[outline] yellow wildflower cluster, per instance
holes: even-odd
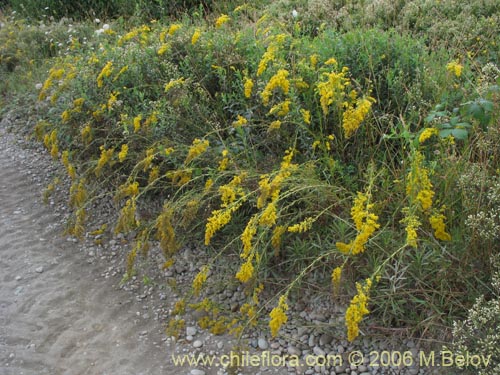
[[[237,120],[232,123],[232,126],[236,128],[240,127],[247,124],[248,122],[248,120],[244,117],[240,115],[238,115],[237,118]]]
[[[268,105],[270,98],[273,93],[274,89],[280,88],[285,95],[287,95],[289,91],[290,86],[290,82],[287,78],[290,73],[285,69],[280,69],[269,81],[261,94],[261,97],[264,105]]]
[[[333,290],[335,294],[339,294],[338,293],[340,287],[340,284],[342,273],[343,266],[340,266],[338,267],[337,267],[332,271],[331,278]]]
[[[246,98],[250,98],[252,93],[253,85],[254,87],[254,83],[251,78],[246,77],[244,83],[244,94]]]
[[[230,18],[229,16],[225,14],[221,14],[217,19],[215,23],[216,28],[219,28],[230,20]]]
[[[273,106],[270,110],[268,114],[270,115],[274,115],[282,117],[286,116],[289,113],[291,101],[289,100],[284,100],[286,101],[277,104]]]
[[[222,157],[224,157],[220,160],[218,168],[219,171],[223,171],[227,169],[229,162],[229,158],[227,157],[228,153],[228,150],[224,149],[222,152]]]
[[[118,157],[120,162],[123,162],[127,156],[129,148],[130,147],[126,144],[122,144],[120,152],[118,153]]]
[[[54,80],[60,80],[63,76],[65,73],[65,68],[60,68],[54,67],[49,70],[49,75],[42,86],[42,87],[40,91],[38,99],[40,100],[44,100],[47,96],[48,90],[53,86],[54,82]]]
[[[211,239],[215,233],[221,229],[231,221],[232,214],[241,206],[241,202],[237,204],[234,204],[229,207],[217,210],[213,210],[210,216],[207,221],[205,233],[205,245],[209,246]]]
[[[274,43],[270,43],[262,57],[259,63],[257,72],[257,76],[260,76],[267,68],[267,64],[275,59],[275,55],[278,49],[278,45]]]
[[[349,243],[337,242],[336,246],[338,250],[345,254],[351,254],[355,255],[365,251],[365,245],[373,233],[381,226],[377,223],[378,219],[378,216],[370,212],[375,204],[369,203],[369,195],[358,192],[357,196],[354,201],[353,207],[351,209],[351,216],[355,224],[355,226],[358,232],[356,238]]]
[[[126,66],[123,66],[115,76],[113,79],[113,82],[117,81],[119,77],[127,71],[128,71],[129,68],[128,65],[124,65]]]
[[[125,206],[121,209],[119,218],[117,224],[115,228],[115,233],[117,234],[122,232],[125,233],[135,228],[139,225],[139,221],[136,218],[136,202],[134,198],[126,200]]]
[[[201,32],[200,29],[195,29],[195,30],[192,36],[191,40],[191,44],[194,45],[196,44],[201,36]]]
[[[209,268],[207,265],[204,265],[195,277],[192,284],[193,291],[195,296],[198,296],[202,288],[206,281],[208,276]]]
[[[101,154],[94,172],[96,176],[100,176],[102,171],[102,168],[109,162],[113,155],[115,149],[111,148],[107,149],[103,146],[100,147],[101,153]]]
[[[277,219],[276,204],[275,202],[270,202],[272,203],[268,203],[267,207],[263,210],[262,214],[259,220],[259,224],[264,226],[271,227],[275,224]]]
[[[254,274],[254,267],[252,262],[253,258],[253,256],[249,256],[245,262],[241,266],[239,270],[236,275],[236,277],[240,282],[245,283],[249,281],[252,278]]]
[[[286,313],[288,309],[288,306],[286,302],[286,295],[282,295],[279,300],[278,306],[273,309],[270,314],[270,320],[269,325],[271,332],[272,337],[275,337],[282,325],[286,323],[288,320]]]
[[[268,131],[276,130],[280,129],[282,122],[280,120],[276,120],[272,122],[271,122],[269,126]]]
[[[91,142],[92,140],[92,129],[89,123],[87,123],[82,129],[80,134],[84,143],[87,144]]]
[[[188,154],[184,162],[185,166],[186,165],[194,159],[205,152],[209,146],[209,141],[207,140],[203,140],[196,138],[193,142],[188,152]]]
[[[117,191],[114,198],[117,201],[125,197],[134,197],[138,195],[139,193],[139,184],[136,180],[136,182],[130,183],[126,183],[120,186]]]
[[[50,134],[45,134],[44,139],[44,143],[45,147],[49,150],[51,155],[54,160],[58,158],[59,152],[57,136],[57,130],[54,129]]]
[[[423,211],[426,211],[430,209],[432,205],[432,201],[434,194],[433,187],[429,177],[429,171],[423,166],[424,158],[423,154],[417,151],[415,154],[410,173],[408,174],[407,181],[406,192],[412,202],[415,198],[419,202]]]
[[[407,235],[406,240],[406,245],[411,246],[415,248],[417,247],[417,242],[418,236],[417,231],[421,224],[420,220],[416,214],[411,212],[409,207],[402,209],[405,214],[405,218],[400,222],[406,225],[405,230]]]
[[[107,107],[110,112],[116,104],[118,96],[121,93],[114,91],[110,93],[107,103]]]
[[[302,233],[307,231],[311,229],[312,225],[316,220],[315,218],[309,217],[298,223],[288,227],[287,230],[288,232],[297,233]]]
[[[171,24],[168,30],[168,35],[173,36],[178,30],[182,28],[182,24]]]
[[[173,213],[173,209],[167,204],[165,204],[161,213],[156,220],[155,227],[157,232],[156,233],[157,238],[160,242],[160,246],[164,254],[167,259],[169,258],[178,250],[179,246],[176,240],[175,231],[172,225]]]
[[[328,114],[330,105],[336,102],[340,102],[344,97],[344,91],[346,87],[350,85],[350,81],[348,77],[347,79],[348,68],[344,67],[341,72],[324,73],[322,77],[326,79],[325,80],[317,84],[317,91],[320,96],[320,102],[324,115]]]
[[[118,46],[121,46],[126,42],[140,35],[141,39],[141,44],[145,44],[147,42],[148,34],[151,30],[149,26],[145,25],[142,25],[142,26],[135,28],[126,34],[121,37],[118,41]]]
[[[100,89],[102,87],[104,83],[104,79],[110,76],[113,72],[113,63],[112,61],[108,61],[104,67],[102,69],[97,78],[97,85]]]
[[[166,177],[167,177],[171,178],[172,184],[178,186],[182,186],[188,183],[191,179],[192,173],[192,169],[183,169],[179,170],[171,171],[167,172]]]
[[[282,235],[286,232],[287,228],[288,227],[282,226],[276,226],[273,231],[271,239],[271,245],[273,246],[274,250],[274,255],[277,256],[279,255],[279,251],[281,246],[281,241]]]
[[[170,48],[170,44],[168,43],[164,43],[158,48],[157,53],[159,56],[163,56],[169,49]]]
[[[303,121],[308,125],[312,124],[311,123],[311,114],[309,110],[301,109],[300,112],[301,113],[303,117]]]
[[[444,241],[451,241],[451,236],[450,234],[446,232],[446,226],[444,222],[446,218],[442,213],[437,213],[435,214],[430,216],[429,221],[430,224],[434,231],[434,236],[438,239]]]
[[[422,144],[434,135],[436,135],[439,133],[438,129],[434,128],[427,128],[423,130],[419,137],[419,143]]]
[[[185,83],[185,80],[182,76],[181,78],[175,79],[170,80],[165,86],[164,89],[165,92],[167,92],[173,88],[181,85]]]
[[[357,294],[352,299],[348,308],[346,312],[345,318],[345,322],[348,332],[348,340],[352,342],[359,334],[359,323],[362,321],[363,317],[369,313],[367,306],[369,298],[369,292],[371,288],[372,284],[372,280],[367,278],[364,286],[362,286],[358,283],[356,283]]]
[[[356,100],[355,105],[351,103],[347,105],[347,107],[343,114],[343,119],[342,123],[345,137],[350,138],[354,134],[366,117],[370,110],[373,102],[376,101],[370,97],[367,97]]]
[[[461,76],[463,68],[464,67],[460,64],[459,64],[458,60],[456,60],[448,63],[446,66],[447,71],[448,71],[455,75],[457,78]]]
[[[83,206],[86,200],[87,196],[87,192],[85,188],[85,179],[81,179],[77,182],[73,182],[70,188],[69,197],[69,205],[70,207],[79,208]]]

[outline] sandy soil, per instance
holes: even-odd
[[[41,192],[44,186],[36,177],[47,164],[42,162],[37,166],[37,157],[13,143],[16,139],[0,129],[0,374],[4,375],[113,374],[167,374],[180,373],[169,362],[163,341],[164,337],[159,323],[151,319],[146,320],[136,314],[143,306],[124,291],[116,287],[120,277],[106,279],[99,276],[102,266],[89,263],[85,254],[77,249],[79,245],[61,236],[62,230],[61,220],[52,209],[41,202]],[[32,172],[26,166],[27,158],[33,167]]]

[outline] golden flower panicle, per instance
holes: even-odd
[[[337,60],[335,58],[331,58],[329,59],[323,63],[326,65],[337,65]]]
[[[267,206],[262,213],[262,214],[259,220],[259,224],[264,226],[271,227],[276,223],[277,217],[276,202],[272,202],[267,204]]]
[[[216,28],[219,28],[230,20],[230,18],[229,16],[225,14],[221,14],[217,19],[215,23]]]
[[[274,90],[278,88],[282,90],[283,94],[288,95],[290,86],[290,81],[286,78],[289,76],[289,72],[285,69],[280,69],[275,75],[271,77],[269,81],[266,85],[261,95],[262,100],[264,105],[268,105],[269,101]]]
[[[337,294],[340,288],[340,284],[342,273],[343,268],[342,266],[338,266],[332,271],[331,278],[333,290],[335,294]]]
[[[61,160],[64,166],[67,168],[69,164],[69,152],[68,150],[64,150],[61,155]]]
[[[275,59],[275,54],[278,50],[278,46],[274,43],[270,43],[262,57],[259,63],[258,68],[256,75],[259,76],[267,69],[267,64]]]
[[[101,150],[101,154],[94,172],[96,176],[100,176],[103,168],[110,160],[113,156],[114,150],[113,148],[105,149],[105,147],[101,145],[100,150]]]
[[[157,53],[159,56],[163,56],[169,49],[170,48],[170,44],[168,43],[164,43],[158,48]]]
[[[365,97],[357,100],[355,106],[350,103],[345,111],[344,110],[342,125],[344,130],[344,134],[346,138],[350,138],[354,134],[366,117],[370,110],[374,99],[370,97]]]
[[[236,275],[236,277],[240,282],[245,283],[247,282],[253,277],[254,273],[254,267],[252,261],[253,257],[249,257],[241,266],[239,270]]]
[[[133,120],[134,132],[137,133],[140,129],[141,128],[142,114],[138,114],[140,115],[135,116]]]
[[[429,221],[434,231],[434,236],[438,239],[444,241],[451,241],[451,238],[452,239],[450,234],[446,232],[446,226],[444,222],[446,218],[443,214],[439,213],[440,214],[434,214],[429,217]]]
[[[184,162],[185,166],[186,165],[194,159],[205,152],[209,146],[209,141],[207,140],[203,140],[196,138],[193,142],[188,152],[188,154]]]
[[[358,233],[354,240],[347,244],[343,242],[337,242],[336,246],[339,251],[345,254],[351,254],[355,255],[365,251],[365,245],[373,234],[380,226],[378,222],[378,216],[370,212],[374,205],[368,203],[369,195],[358,192],[351,210],[351,216],[355,224]]]
[[[288,227],[287,230],[289,232],[298,233],[302,233],[307,231],[311,229],[312,225],[316,220],[315,218],[309,217],[308,217],[301,222],[294,225]]]
[[[244,92],[245,98],[250,98],[251,96],[254,84],[254,83],[251,78],[245,77],[244,86]]]
[[[301,109],[300,112],[302,114],[303,120],[307,125],[310,125],[311,123],[311,114],[309,110]]]
[[[119,77],[127,71],[128,71],[129,68],[128,65],[124,65],[126,66],[123,66],[115,76],[113,79],[113,82],[117,81]]]
[[[118,157],[120,162],[123,162],[127,156],[129,148],[130,147],[126,144],[122,144],[120,152],[118,153]]]
[[[320,97],[320,102],[324,115],[328,114],[330,105],[334,103],[335,101],[339,102],[343,99],[345,95],[344,91],[350,84],[349,78],[347,78],[348,68],[344,67],[341,72],[324,73],[323,77],[327,79],[322,81],[316,84],[317,91]]]
[[[234,211],[234,206],[228,208],[217,210],[213,210],[210,217],[208,219],[206,224],[205,235],[205,245],[209,245],[211,240],[215,233],[221,229],[231,221],[232,213]]]
[[[82,139],[86,145],[92,141],[92,130],[90,124],[87,123],[82,129],[80,134],[81,134]]]
[[[256,223],[257,219],[257,215],[254,215],[248,222],[240,238],[242,242],[243,246],[243,250],[241,254],[241,258],[245,259],[249,258],[252,248],[252,240],[257,232],[257,228]]]
[[[196,28],[194,32],[191,39],[191,44],[194,45],[196,44],[201,36],[201,32],[200,29]]]
[[[245,303],[240,307],[240,312],[243,316],[243,317],[248,319],[248,323],[252,326],[254,327],[258,324],[257,317],[257,313],[255,307],[249,303]]]
[[[170,80],[165,86],[164,88],[164,92],[168,92],[169,91],[173,88],[181,85],[185,83],[185,80],[182,76],[181,78],[175,79]]]
[[[182,24],[171,24],[168,31],[168,35],[173,36],[181,27],[182,29]]]
[[[162,250],[165,257],[169,258],[178,250],[179,246],[176,239],[175,231],[172,224],[173,216],[173,209],[166,203],[163,208],[162,212],[157,218],[155,223],[156,235],[157,238],[160,242],[160,246]]]
[[[186,203],[184,210],[183,209],[181,224],[184,228],[187,228],[188,226],[197,216],[200,204],[200,200],[198,199],[192,199]]]
[[[200,292],[208,277],[209,267],[206,265],[204,265],[195,277],[192,284],[193,291],[195,296],[198,296]]]
[[[134,229],[139,226],[139,222],[136,218],[136,203],[134,198],[132,198],[127,200],[125,206],[121,209],[119,218],[117,224],[115,228],[115,234],[122,233],[126,233]]]
[[[289,100],[284,100],[286,101],[277,104],[271,108],[268,114],[271,115],[276,115],[280,117],[284,117],[285,116],[289,113],[291,101]]]
[[[269,182],[269,176],[267,175],[262,175],[259,182],[260,194],[257,200],[257,208],[259,209],[263,208],[266,203],[267,200],[270,195],[271,190],[271,186]]]
[[[314,54],[309,57],[310,64],[312,69],[316,69],[318,62],[318,58],[319,58],[318,54]]]
[[[283,226],[276,226],[273,231],[271,239],[271,244],[274,249],[274,256],[278,257],[281,244],[282,235],[287,231],[287,227]]]
[[[69,163],[67,167],[68,176],[74,181],[76,178],[77,177],[76,170],[73,164]]]
[[[268,131],[271,131],[280,129],[282,122],[280,120],[276,120],[272,122],[271,122],[268,128]]]
[[[438,135],[439,133],[438,129],[434,128],[425,128],[421,133],[419,137],[419,143],[422,144],[434,135]]]
[[[237,118],[237,120],[232,123],[232,126],[236,128],[240,127],[248,123],[248,120],[244,117],[240,115],[238,115]]]
[[[460,64],[459,64],[458,60],[456,60],[448,63],[446,66],[447,71],[448,71],[455,75],[457,78],[461,76],[463,68],[464,67]]]
[[[417,245],[418,236],[417,232],[421,224],[421,223],[416,214],[410,212],[410,209],[407,207],[402,210],[405,214],[405,218],[399,222],[406,225],[405,230],[407,235],[406,238],[406,245],[417,248],[418,244]]]
[[[279,300],[278,306],[273,309],[270,314],[270,320],[269,325],[271,332],[272,337],[275,337],[282,325],[286,323],[288,320],[286,313],[288,310],[288,306],[286,302],[286,295],[282,295]]]
[[[151,184],[155,182],[159,177],[159,166],[154,166],[151,170],[148,177],[148,184]]]
[[[228,153],[228,150],[224,149],[222,152],[222,154],[223,158],[220,160],[218,168],[219,171],[223,171],[226,170],[229,164],[229,158],[227,157]]]
[[[205,194],[209,192],[213,184],[213,180],[214,179],[210,178],[205,182],[204,191]]]
[[[100,89],[102,87],[104,83],[104,79],[108,77],[112,74],[113,70],[113,63],[112,61],[108,61],[104,67],[102,69],[97,78],[97,84]]]
[[[107,109],[111,111],[117,102],[118,95],[121,93],[114,91],[111,93],[110,94],[107,103]]]
[[[368,314],[369,312],[368,308],[369,294],[372,284],[372,280],[367,278],[364,286],[356,282],[357,293],[352,299],[348,308],[346,312],[345,318],[345,322],[347,329],[348,340],[351,342],[359,335],[359,324],[362,320],[364,316]]]
[[[62,112],[61,117],[62,122],[64,123],[68,122],[71,118],[71,112],[68,110],[66,110]]]
[[[412,163],[412,167],[407,177],[406,192],[411,201],[416,200],[420,205],[422,210],[425,211],[429,210],[432,206],[432,202],[434,194],[433,187],[429,177],[429,170],[423,166],[424,156],[419,152],[415,153]]]
[[[69,201],[69,206],[75,208],[79,208],[83,206],[86,200],[87,196],[87,192],[85,188],[85,181],[86,180],[82,179],[79,181],[74,181],[71,186],[70,188]]]

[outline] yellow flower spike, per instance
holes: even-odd
[[[264,226],[271,227],[276,223],[277,217],[276,206],[275,202],[270,202],[267,206],[263,212],[259,220],[259,224]]]
[[[244,86],[244,94],[247,99],[251,97],[252,91],[254,84],[254,83],[251,78],[246,77],[245,79]]]
[[[119,161],[122,162],[124,161],[128,153],[128,150],[129,148],[127,144],[123,144],[121,147],[121,150],[118,155]]]
[[[369,294],[372,284],[372,279],[366,279],[364,287],[360,283],[356,283],[357,293],[352,299],[348,308],[345,315],[345,322],[347,330],[348,341],[352,342],[359,334],[359,323],[362,321],[363,317],[369,313],[368,307],[367,307],[369,299]]]
[[[289,232],[298,233],[302,233],[307,231],[312,228],[312,224],[317,220],[311,217],[308,217],[301,222],[297,224],[288,227],[287,230]]]
[[[241,258],[245,259],[249,258],[252,248],[252,240],[257,232],[256,221],[257,217],[255,214],[249,221],[246,226],[240,238],[242,242],[243,246],[243,250],[241,254]]]
[[[427,128],[423,130],[419,137],[419,143],[422,144],[434,135],[438,135],[439,133],[438,129],[434,128]]]
[[[300,112],[301,113],[303,117],[303,121],[308,125],[312,124],[311,123],[311,114],[309,110],[301,109]]]
[[[209,141],[207,140],[202,140],[197,138],[193,141],[192,145],[189,150],[185,160],[184,163],[186,165],[194,159],[201,155],[202,154],[208,149],[209,145]]]
[[[252,263],[252,257],[249,257],[246,261],[246,262],[242,264],[239,271],[237,272],[236,277],[240,282],[245,283],[247,282],[253,277],[254,273],[254,267]]]
[[[342,101],[345,95],[344,91],[346,87],[350,85],[350,81],[347,77],[348,69],[344,67],[341,72],[324,73],[322,77],[327,79],[321,81],[316,85],[318,94],[320,95],[320,102],[324,115],[328,115],[330,105],[337,101]]]
[[[284,226],[276,226],[273,231],[273,233],[271,239],[271,245],[273,246],[274,250],[274,255],[277,256],[279,255],[279,251],[281,246],[281,240],[282,236],[287,230],[288,229]]]
[[[342,273],[343,268],[344,267],[340,266],[338,267],[337,267],[332,271],[331,278],[333,290],[335,294],[338,294],[338,292],[340,288],[340,284]]]
[[[286,313],[288,310],[288,306],[286,302],[286,295],[282,295],[279,300],[278,306],[273,309],[270,314],[270,319],[269,326],[271,331],[271,335],[274,339],[282,325],[285,324],[288,320]]]
[[[108,77],[112,74],[113,70],[113,63],[112,61],[108,61],[104,67],[102,69],[97,78],[97,84],[100,89],[102,87],[104,83],[104,79]]]
[[[237,120],[232,123],[232,126],[236,128],[246,125],[248,122],[248,120],[244,117],[240,115],[238,115],[237,118]]]
[[[161,45],[157,51],[157,54],[160,56],[162,56],[169,50],[170,46],[168,43],[165,43]]]
[[[168,35],[173,36],[181,27],[182,29],[182,24],[173,24],[169,27],[168,34]]]
[[[198,296],[202,288],[206,281],[208,276],[209,268],[206,264],[205,266],[203,266],[199,272],[195,277],[192,285],[195,297],[196,296]]]
[[[446,66],[447,71],[448,71],[455,75],[455,77],[459,78],[460,77],[462,73],[463,67],[461,64],[459,64],[458,60],[456,60],[448,63]]]
[[[193,34],[191,40],[191,44],[194,45],[196,44],[201,36],[201,32],[200,29],[196,29]]]
[[[287,79],[289,72],[284,69],[280,69],[269,81],[261,94],[261,97],[264,105],[268,105],[270,99],[272,94],[275,89],[280,88],[285,95],[288,95],[290,84],[289,80]]]
[[[343,114],[343,118],[342,125],[344,130],[344,134],[346,138],[350,138],[354,134],[366,117],[370,111],[372,104],[375,100],[371,97],[367,97],[356,100],[355,106],[351,104],[346,109]]]
[[[140,132],[139,131],[141,127],[142,115],[143,114],[140,114],[133,118],[134,133]]]
[[[451,241],[451,238],[452,239],[450,234],[446,232],[446,226],[444,222],[446,218],[443,214],[435,214],[431,216],[430,215],[429,221],[431,225],[431,226],[434,230],[434,236],[438,239],[444,241]]]
[[[218,18],[215,23],[216,28],[220,28],[221,27],[226,23],[231,20],[229,16],[225,14],[221,14]]]
[[[276,130],[280,129],[282,122],[280,120],[276,120],[270,123],[268,130],[270,131],[275,130]]]

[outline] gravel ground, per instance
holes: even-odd
[[[63,173],[40,146],[8,131],[11,123],[5,117],[0,124],[0,262],[1,270],[0,303],[0,375],[29,374],[193,374],[340,374],[361,375],[384,374],[445,374],[444,368],[424,366],[432,359],[432,352],[421,348],[416,340],[365,337],[350,345],[344,338],[343,309],[328,302],[318,303],[306,296],[291,308],[289,322],[278,339],[271,339],[266,329],[246,334],[241,342],[230,336],[215,336],[200,329],[196,324],[196,314],[186,315],[186,327],[177,339],[165,336],[164,329],[174,305],[205,261],[206,255],[199,249],[187,247],[181,250],[174,268],[166,271],[161,269],[164,260],[157,246],[153,245],[149,259],[139,261],[140,275],[122,283],[125,255],[129,249],[131,238],[105,233],[96,237],[87,233],[82,241],[62,234],[69,214],[66,208],[67,182],[59,185],[46,206],[41,199],[43,190],[54,177]],[[176,367],[171,356],[185,354],[204,357],[229,355],[237,345],[245,353],[243,366],[236,369],[219,365],[186,364]],[[245,299],[244,291],[236,284],[226,282],[219,274],[220,282],[207,293],[235,312]],[[113,221],[116,211],[111,201],[103,199],[94,205],[88,230],[94,230],[104,223]],[[320,366],[322,359],[329,356],[331,365]],[[437,351],[433,356],[436,364],[441,363]],[[282,360],[287,355],[288,362]]]

